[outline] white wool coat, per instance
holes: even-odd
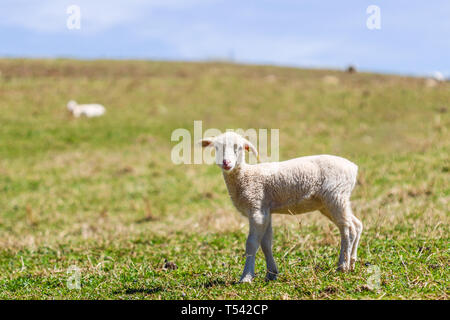
[[[249,212],[262,208],[270,208],[270,213],[299,214],[322,209],[326,203],[332,203],[349,198],[356,182],[358,167],[347,159],[330,155],[317,155],[297,158],[281,162],[263,163],[252,165],[244,163],[231,172],[223,174],[229,194],[235,206],[242,214],[247,216]]]

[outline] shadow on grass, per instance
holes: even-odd
[[[151,288],[126,288],[124,291],[120,290],[113,292],[115,294],[130,294],[128,295],[137,294],[152,294],[160,292],[163,288],[159,286]]]
[[[148,295],[157,293],[163,291],[163,289],[160,285],[155,287],[149,288],[125,288],[121,290],[117,290],[112,293],[117,294],[125,294],[129,295],[138,294],[146,294]],[[196,285],[195,285],[189,287],[196,288],[203,288],[207,289],[209,288],[223,286],[223,287],[236,285],[240,283],[237,281],[227,281],[219,279],[212,279],[212,280]]]
[[[232,286],[240,283],[237,281],[227,281],[219,279],[214,279],[204,283],[200,284],[194,287],[201,288],[209,288],[219,286]]]

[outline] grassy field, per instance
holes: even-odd
[[[449,299],[450,82],[427,87],[424,79],[372,74],[216,63],[177,63],[132,61],[0,60],[0,299],[443,299]],[[193,130],[193,120],[203,120],[203,128],[280,128],[280,159],[325,153],[343,156],[359,165],[359,179],[352,198],[355,215],[365,223],[356,271],[345,274],[335,272],[339,245],[338,229],[317,212],[298,216],[274,216],[274,254],[281,273],[277,282],[264,282],[265,266],[262,252],[257,255],[257,276],[252,284],[236,284],[243,267],[247,222],[231,205],[219,167],[204,165],[175,165],[170,161],[172,131],[177,128]],[[99,102],[107,107],[107,115],[94,119],[73,119],[64,107],[70,98],[82,103]],[[79,269],[81,289],[69,287],[77,273],[73,268]],[[329,76],[338,77],[338,83],[328,83]],[[176,269],[168,268],[165,260],[175,263]]]

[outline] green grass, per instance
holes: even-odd
[[[179,63],[127,61],[0,60],[0,299],[362,299],[449,299],[449,223],[450,83],[427,88],[423,79],[371,74],[213,63]],[[264,282],[265,267],[262,253],[258,251],[256,280],[251,284],[237,284],[243,265],[247,223],[231,205],[219,167],[203,165],[175,165],[170,161],[172,131],[177,128],[193,129],[193,120],[203,120],[203,128],[273,128],[280,129],[280,156],[282,160],[305,155],[328,153],[346,157],[359,165],[359,179],[353,195],[354,212],[365,223],[356,271],[345,274],[335,272],[339,243],[338,229],[318,213],[274,217],[274,254],[281,273],[278,281]],[[73,119],[64,108],[70,98],[82,103],[98,102],[107,106],[107,115],[96,119]],[[69,289],[67,283],[73,273],[67,272],[72,265],[80,269],[81,289]],[[373,266],[380,269],[380,288],[370,286]],[[327,74],[339,77],[339,84],[327,84],[322,80]],[[177,265],[175,270],[164,268],[166,258]]]

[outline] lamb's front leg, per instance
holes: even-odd
[[[269,216],[269,220],[267,228],[261,242],[261,248],[265,256],[267,268],[266,280],[276,280],[278,273],[278,271],[275,260],[274,261],[272,250],[272,229],[271,216]]]
[[[241,277],[239,282],[251,282],[255,275],[255,261],[256,253],[267,228],[268,224],[270,220],[270,213],[258,210],[249,214],[249,233],[246,244],[246,259],[244,269]]]

